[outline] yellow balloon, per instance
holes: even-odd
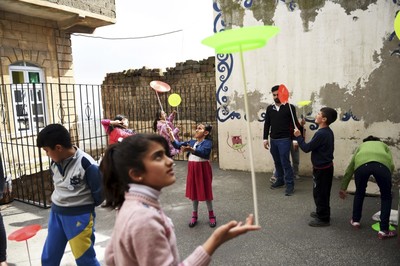
[[[400,12],[398,12],[395,19],[394,24],[394,26],[395,32],[399,40],[400,40]]]
[[[168,103],[173,107],[174,107],[178,106],[181,102],[181,96],[180,98],[179,94],[173,93],[175,94],[171,94],[168,98]]]
[[[301,107],[309,105],[311,102],[310,100],[304,100],[306,101],[301,101],[296,104],[300,107]]]

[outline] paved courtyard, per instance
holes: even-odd
[[[256,173],[257,186],[259,222],[262,227],[261,231],[252,232],[226,243],[214,255],[211,265],[375,265],[400,265],[400,245],[398,238],[379,240],[376,232],[371,229],[371,225],[375,223],[371,218],[373,214],[380,210],[380,197],[368,197],[365,199],[361,230],[353,230],[349,224],[351,216],[353,195],[349,195],[346,200],[341,200],[338,196],[340,181],[334,178],[331,200],[332,221],[330,227],[314,228],[308,226],[309,213],[314,210],[312,195],[312,177],[304,177],[296,183],[295,194],[290,197],[285,197],[283,189],[271,190],[269,182],[270,173]],[[186,169],[186,162],[178,161],[176,166],[177,182],[164,190],[161,199],[165,212],[174,222],[181,258],[186,257],[214,231],[208,225],[206,204],[200,203],[199,209],[199,224],[191,229],[187,225],[191,212],[191,202],[184,197]],[[219,225],[234,219],[243,220],[248,213],[253,213],[253,199],[250,173],[238,171],[222,171],[214,164],[214,179],[213,183],[214,201],[214,208]],[[49,209],[43,209],[15,201],[1,207],[7,234],[24,226],[32,224],[39,224],[44,228],[28,241],[32,265],[40,265],[40,256],[47,232],[47,220]],[[115,212],[102,208],[97,208],[96,227],[96,249],[99,260],[105,265],[103,261],[105,247],[111,235],[114,224]],[[21,266],[29,265],[28,253],[24,242],[8,241],[8,261],[10,266],[16,265]],[[75,265],[71,251],[67,246],[61,266]],[[399,198],[397,183],[393,189],[394,198],[392,208],[396,210]]]

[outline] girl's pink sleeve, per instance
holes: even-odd
[[[176,135],[180,132],[179,128],[175,127],[173,131],[173,134]]]
[[[125,138],[130,136],[134,134],[125,131],[121,129],[119,129],[119,137]]]
[[[104,119],[100,121],[102,122],[101,123],[103,127],[106,132],[107,133],[108,133],[110,124],[110,121],[112,120],[108,119]]]
[[[175,115],[176,114],[172,113],[168,116],[167,121],[168,121],[172,123],[174,121]]]

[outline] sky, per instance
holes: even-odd
[[[177,62],[184,62],[189,59],[196,60],[202,60],[214,55],[214,50],[200,43],[206,37],[213,35],[213,17],[212,0],[147,0],[143,1],[131,0],[116,0],[116,24],[97,28],[94,33],[87,36],[93,36],[111,38],[137,38],[125,40],[114,40],[83,37],[75,34],[71,36],[75,83],[80,84],[101,84],[107,73],[121,72],[130,69],[139,69],[143,67],[151,69],[157,68],[164,69],[168,67],[175,67]],[[175,31],[179,32],[160,36],[136,39],[140,37],[158,35]]]

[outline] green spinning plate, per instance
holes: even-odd
[[[232,29],[219,32],[209,37],[205,38],[202,42],[202,44],[214,48],[217,54],[226,54],[256,49],[265,46],[268,40],[274,36],[279,32],[279,28],[274,26],[251,26],[245,27]]]
[[[394,22],[394,26],[395,32],[399,40],[400,40],[400,13],[399,11],[396,17]]]
[[[309,100],[303,100],[305,101],[301,101],[296,104],[300,107],[303,107],[308,105],[312,102]]]
[[[373,230],[378,231],[380,231],[380,225],[378,221],[377,223],[376,223],[371,226]],[[389,225],[389,230],[395,230],[395,227],[391,225]]]

